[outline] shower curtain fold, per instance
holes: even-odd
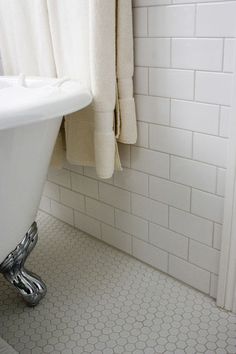
[[[121,169],[117,141],[128,144],[136,143],[137,135],[135,108],[133,94],[133,46],[132,23],[132,7],[131,0],[49,0],[45,1],[37,0],[9,0],[6,5],[5,0],[0,0],[0,49],[2,53],[4,72],[8,74],[16,74],[23,72],[28,75],[55,76],[67,76],[73,79],[78,79],[85,85],[91,88],[93,99],[92,105],[81,111],[65,117],[65,132],[59,136],[54,152],[53,164],[62,165],[63,160],[64,148],[66,144],[66,157],[69,163],[88,166],[96,166],[97,175],[102,178],[110,178],[114,172],[114,168]]]

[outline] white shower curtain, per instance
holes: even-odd
[[[22,72],[28,75],[55,76],[67,76],[71,78],[80,80],[83,84],[90,87],[94,98],[92,105],[84,110],[66,117],[65,122],[66,157],[69,162],[82,165],[95,166],[99,177],[108,178],[112,176],[115,167],[121,169],[117,147],[117,140],[123,143],[131,144],[136,142],[137,134],[132,78],[133,72],[132,0],[6,0],[0,0],[0,49],[2,56],[4,73],[8,75],[18,74]],[[61,161],[63,140],[61,135],[57,143],[53,160]]]

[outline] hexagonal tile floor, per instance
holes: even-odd
[[[202,353],[213,354],[236,353],[236,316],[217,308],[213,300],[131,257],[99,241],[48,215],[40,213],[39,220],[40,240],[28,262],[28,267],[42,276],[48,286],[48,295],[36,308],[28,308],[1,276],[0,281],[0,335],[20,353],[24,354],[49,353],[77,354],[82,353],[104,354],[117,353],[151,354],[164,353]]]

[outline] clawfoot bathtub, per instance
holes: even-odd
[[[53,149],[63,116],[81,109],[91,103],[91,93],[77,82],[64,79],[25,78],[21,77],[0,77],[0,161],[1,165],[0,182],[0,271],[5,277],[18,291],[29,305],[35,306],[46,293],[46,286],[38,276],[25,269],[24,264],[27,257],[37,242],[38,234],[35,218],[37,212]]]

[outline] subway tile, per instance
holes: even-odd
[[[224,199],[221,197],[211,194],[197,190],[193,189],[192,192],[192,200],[191,211],[195,214],[206,218],[219,223],[222,223],[223,219],[223,203]]]
[[[220,224],[214,223],[214,227],[213,242],[213,247],[219,250],[221,249],[222,230],[222,225]]]
[[[59,190],[59,186],[56,184],[49,181],[46,181],[44,187],[43,195],[48,197],[49,198],[54,200],[59,201],[60,195]]]
[[[179,100],[171,100],[171,125],[174,127],[200,132],[216,135],[218,134],[219,112],[219,106],[214,105],[191,102]]]
[[[136,237],[145,241],[148,241],[148,222],[138,217],[124,212],[116,209],[115,214],[115,224],[117,228]]]
[[[112,225],[114,225],[115,216],[114,208],[99,201],[86,197],[86,213],[90,216],[103,222]]]
[[[81,174],[83,174],[83,166],[73,165],[71,164],[67,161],[65,161],[64,164],[63,168],[64,166],[64,168],[76,173]]]
[[[138,132],[137,141],[135,145],[141,147],[148,148],[149,142],[149,134],[148,130],[149,130],[148,124],[143,122],[138,121],[137,124],[137,128]]]
[[[217,172],[216,167],[192,160],[175,157],[171,157],[171,180],[200,189],[213,193],[215,192],[216,184],[216,174]]]
[[[219,259],[220,253],[218,250],[214,249],[213,248],[192,240],[190,240],[189,251],[189,261],[194,264],[198,266],[216,274],[218,274],[219,266]]]
[[[148,264],[149,264],[158,269],[162,271],[167,272],[168,264],[168,253],[160,249],[141,240],[134,238],[133,239],[133,256]]]
[[[194,93],[194,72],[189,70],[168,69],[156,68],[149,68],[149,91],[150,95],[167,97],[179,99],[183,99],[192,100]]]
[[[134,42],[135,49],[135,53],[134,57],[136,66],[147,67],[151,66],[152,67],[170,67],[170,39],[160,38],[136,38]]]
[[[51,167],[50,166],[48,173],[48,180],[56,184],[69,188],[71,187],[70,176],[70,171],[69,171],[65,169],[58,169]]]
[[[100,200],[115,207],[126,211],[130,211],[130,192],[124,190],[101,182],[99,184],[99,192]]]
[[[218,276],[212,273],[211,274],[210,290],[210,296],[216,299],[217,298],[218,282]]]
[[[171,4],[171,0],[133,0],[133,7],[145,6],[162,5],[162,4],[165,5]]]
[[[148,9],[148,20],[149,18],[148,26],[148,30],[149,36],[154,37],[190,37],[194,35],[194,16],[195,10],[194,6],[190,5],[181,5],[179,6],[161,6]]]
[[[174,68],[187,69],[205,70],[216,71],[221,71],[222,67],[223,43],[223,39],[206,39],[194,38],[189,39],[183,38],[176,39],[178,38],[172,40],[172,65]]]
[[[101,233],[100,222],[86,215],[76,211],[74,211],[75,227],[99,239],[101,239]]]
[[[229,39],[225,39],[224,52],[223,67],[223,71],[226,72],[234,72],[236,68],[235,66],[236,52],[236,40],[231,38],[232,39],[227,38]]]
[[[227,161],[227,146],[228,142],[226,138],[212,136],[203,134],[194,133],[193,144],[193,158],[200,161],[216,165],[222,167],[226,167]]]
[[[148,68],[140,67],[135,67],[134,74],[134,93],[137,94],[148,94]]]
[[[220,136],[225,137],[229,137],[230,135],[230,128],[231,118],[230,114],[231,114],[231,107],[221,106],[220,115]]]
[[[132,236],[128,235],[128,234],[121,231],[110,226],[103,224],[102,225],[102,240],[111,245],[125,252],[130,254],[132,251]]]
[[[190,188],[170,181],[151,176],[150,177],[150,197],[157,200],[187,211],[190,210]]]
[[[143,218],[155,223],[159,224],[163,226],[168,226],[168,206],[164,204],[142,196],[136,194],[132,194],[132,200],[131,198],[132,208],[132,213]]]
[[[170,100],[167,98],[156,97],[148,96],[136,95],[135,98],[136,107],[137,115],[137,119],[140,121],[159,124],[167,125],[169,124],[170,104]]]
[[[212,3],[201,4],[197,5],[196,30],[196,35],[199,37],[232,37],[236,36],[236,24],[234,15],[236,11],[236,2],[232,1],[226,1],[218,3]]]
[[[169,224],[170,229],[182,234],[194,240],[201,242],[210,246],[212,245],[213,226],[212,222],[207,220],[191,214],[171,207],[170,209]]]
[[[192,133],[187,131],[158,125],[151,125],[150,127],[149,136],[150,148],[156,150],[167,153],[174,154],[186,157],[191,157],[192,151]]]
[[[188,238],[161,226],[150,223],[149,232],[149,239],[150,243],[166,251],[182,258],[183,258],[187,259],[188,255]]]
[[[95,167],[91,167],[85,166],[84,169],[84,176],[85,176],[98,180],[102,180],[102,179],[98,177],[96,171]],[[106,179],[105,178],[105,183],[113,184],[113,177],[110,178]]]
[[[198,101],[209,103],[227,105],[231,104],[232,80],[232,74],[227,73],[205,72],[196,72],[195,95],[195,99]]]
[[[98,181],[95,180],[90,178],[73,173],[71,173],[71,177],[72,189],[73,190],[80,193],[94,198],[98,198]]]
[[[133,25],[134,31],[134,37],[143,37],[147,36],[147,31],[148,27],[147,20],[147,8],[134,8],[133,11],[134,27]]]
[[[131,147],[131,168],[162,177],[169,177],[169,157],[168,155],[163,153],[150,150],[137,147]]]
[[[80,194],[70,190],[60,187],[60,199],[61,203],[76,210],[82,211],[82,213],[85,209],[85,200],[84,196]]]
[[[39,209],[48,213],[50,213],[51,209],[51,201],[48,197],[44,196],[42,196],[40,202]]]
[[[73,209],[58,203],[58,202],[51,200],[51,214],[57,218],[71,225],[74,225]]]
[[[189,3],[194,3],[209,2],[219,2],[217,1],[221,2],[223,0],[206,0],[208,1],[204,0],[172,0],[173,2],[173,4]]]
[[[225,185],[226,173],[226,169],[218,168],[217,177],[217,194],[221,196],[224,196],[225,194]]]
[[[119,171],[115,172],[114,179],[114,184],[117,186],[130,191],[135,192],[139,194],[146,195],[148,194],[148,175],[131,169],[126,169],[126,168],[122,170],[124,171]]]
[[[169,272],[173,277],[178,279],[192,286],[205,293],[209,294],[210,286],[210,272],[202,269],[194,265],[193,265],[186,261],[177,257],[170,255],[169,262]]]

